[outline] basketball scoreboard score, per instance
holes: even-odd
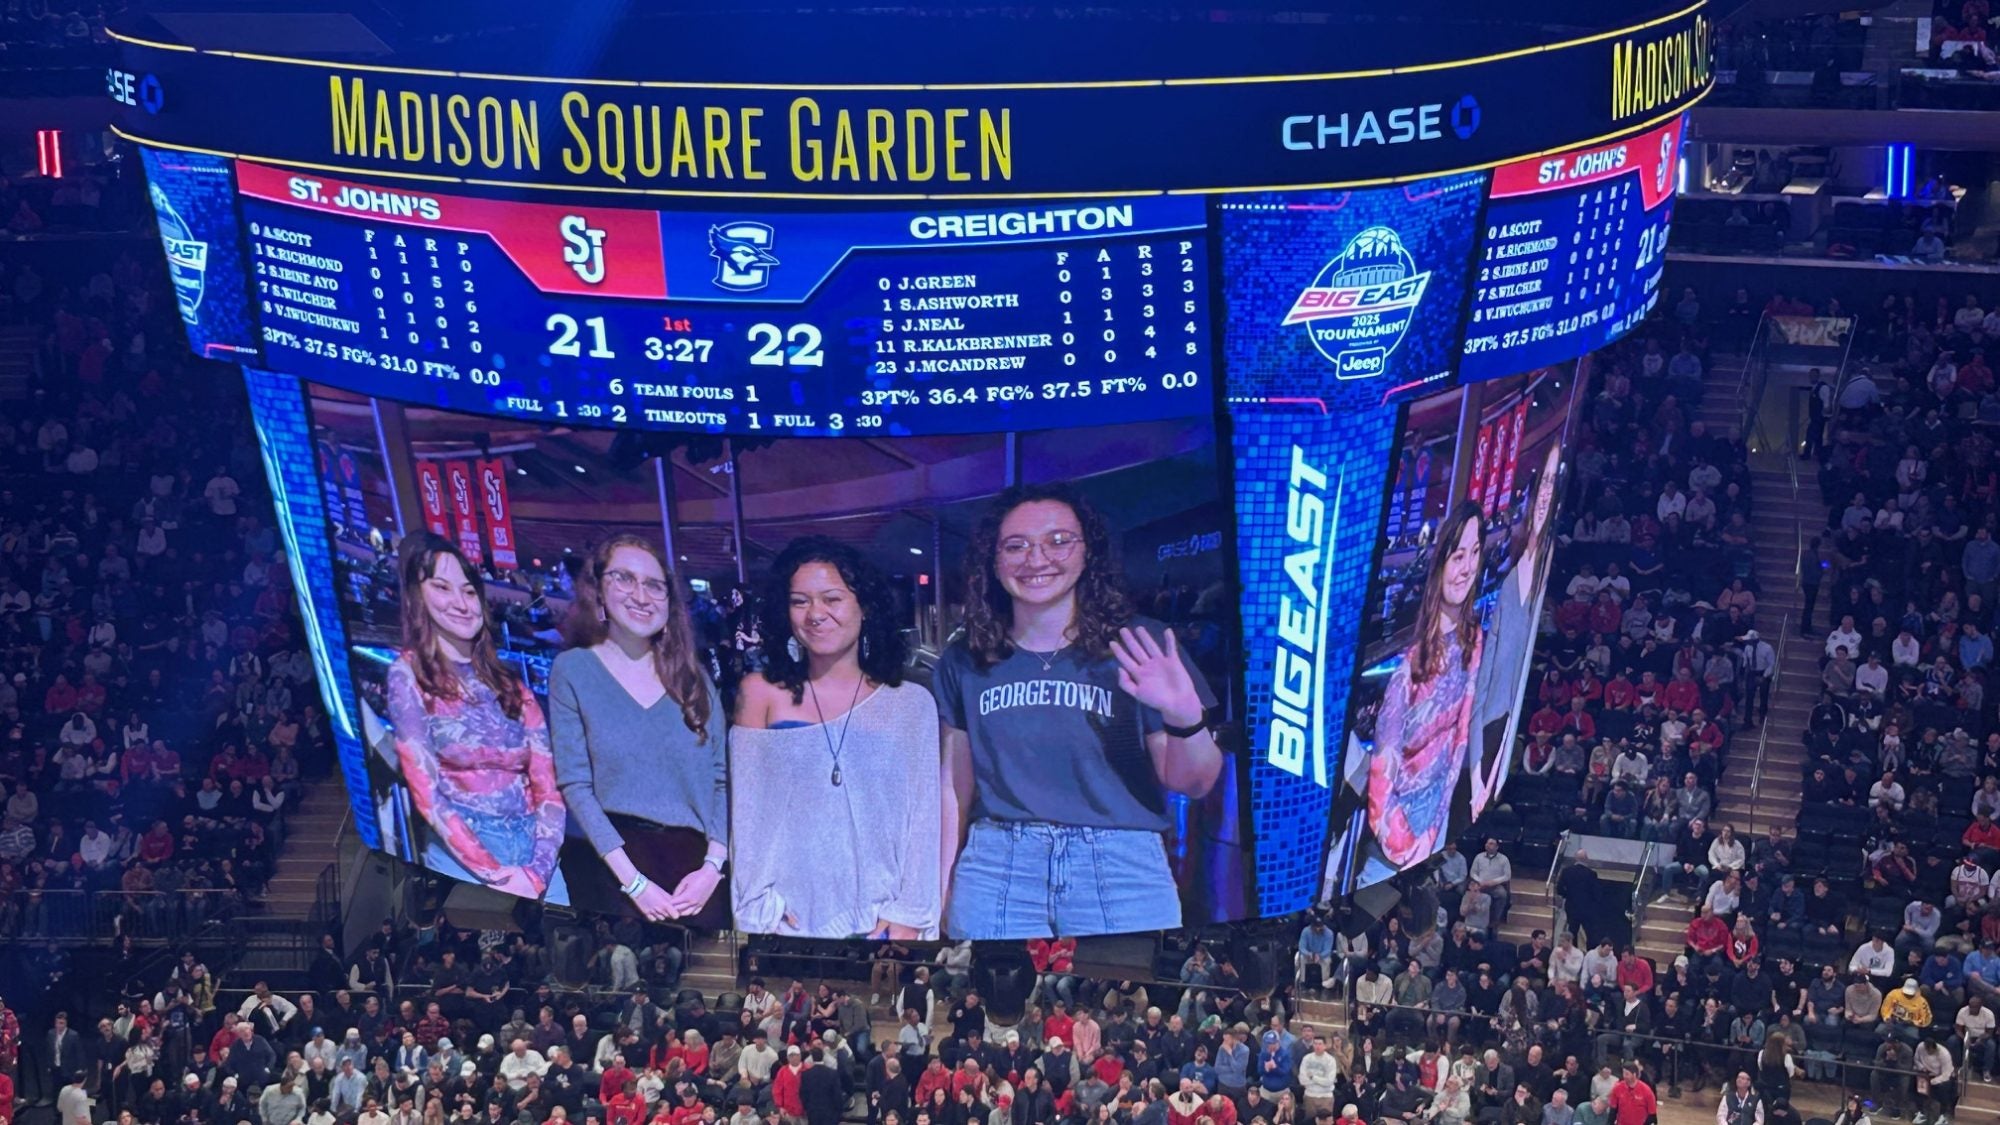
[[[266,362],[304,376],[328,378],[365,393],[538,421],[784,435],[919,434],[1032,429],[1067,424],[1084,408],[1132,421],[1206,413],[1211,403],[1205,209],[1201,199],[1160,197],[967,212],[664,212],[497,201],[372,185],[240,163],[238,181]]]
[[[1473,380],[1536,367],[1603,346],[1636,326],[1656,303],[1679,164],[1682,118],[1619,142],[1504,165],[1493,172],[1461,366],[1462,377]]]

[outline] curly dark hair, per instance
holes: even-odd
[[[897,622],[894,595],[886,575],[855,548],[822,535],[793,539],[774,560],[760,600],[758,612],[766,662],[763,674],[768,682],[789,692],[795,704],[802,701],[807,679],[806,662],[792,658],[786,643],[793,635],[789,612],[792,578],[802,566],[816,562],[834,567],[853,592],[863,614],[858,659],[864,677],[880,686],[895,687],[902,682],[910,645]]]
[[[1043,501],[1064,504],[1076,515],[1083,537],[1084,569],[1075,589],[1075,610],[1070,629],[1072,642],[1089,658],[1101,658],[1135,611],[1123,588],[1123,576],[1111,546],[1108,525],[1102,515],[1075,489],[1064,483],[1017,485],[1000,493],[982,515],[974,531],[965,560],[965,641],[978,666],[988,668],[1011,655],[1012,600],[995,573],[1000,528],[1007,515],[1024,504]]]

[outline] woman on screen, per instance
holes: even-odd
[[[1367,764],[1367,816],[1373,846],[1360,882],[1365,885],[1428,857],[1439,847],[1447,829],[1452,799],[1465,768],[1482,643],[1475,603],[1483,553],[1481,509],[1476,502],[1463,501],[1451,511],[1434,541],[1435,553],[1419,604],[1413,641],[1391,677],[1377,714],[1374,743]]]
[[[724,720],[716,689],[702,669],[683,588],[657,547],[637,535],[611,536],[592,553],[577,581],[576,599],[565,622],[566,650],[555,658],[549,676],[550,715],[557,779],[583,839],[565,845],[562,862],[573,903],[591,909],[636,913],[652,920],[679,919],[717,928],[727,927],[727,896],[718,892],[729,853]]]
[[[941,814],[937,708],[925,689],[902,682],[908,653],[887,578],[855,549],[824,537],[793,540],[776,559],[762,601],[761,633],[767,640],[765,669],[744,676],[730,736],[731,806],[739,844],[733,898],[738,929],[831,938],[936,939],[940,920],[939,818]]]
[[[400,767],[416,811],[430,830],[420,860],[434,871],[524,897],[563,901],[556,864],[565,824],[543,713],[518,673],[501,662],[491,633],[481,577],[457,547],[429,532],[407,536],[399,551],[402,651],[387,675],[387,708]]]
[[[1470,805],[1466,823],[1476,820],[1496,797],[1510,766],[1521,700],[1532,658],[1540,609],[1540,597],[1548,568],[1550,535],[1560,473],[1561,444],[1552,442],[1529,490],[1529,508],[1515,545],[1513,566],[1501,584],[1488,620],[1475,696],[1477,703],[1479,748],[1468,757]]]
[[[944,838],[950,884],[945,929],[953,938],[1020,939],[1161,929],[1180,926],[1179,898],[1163,845],[1170,791],[1199,799],[1215,784],[1224,762],[1205,715],[1214,702],[1204,679],[1162,624],[1135,616],[1123,590],[1106,522],[1078,493],[1063,485],[1015,486],[999,496],[976,527],[966,559],[965,629],[942,655],[933,683],[943,730],[946,779]]]

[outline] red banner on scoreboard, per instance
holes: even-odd
[[[245,196],[326,213],[392,221],[414,228],[489,236],[536,287],[546,293],[658,299],[667,295],[659,215],[655,211],[487,200],[422,190],[379,188],[318,173],[298,174],[241,160],[237,163],[239,191]]]
[[[1664,125],[1618,142],[1514,162],[1495,169],[1490,194],[1495,199],[1543,193],[1635,175],[1645,208],[1648,212],[1671,196],[1677,188],[1680,139],[1684,118],[1678,116]]]
[[[504,463],[497,459],[481,459],[477,464],[478,494],[493,562],[498,567],[513,569],[519,565],[511,516],[511,506]]]
[[[432,533],[449,538],[452,534],[450,508],[441,471],[437,461],[418,460],[415,464],[415,472],[425,526]]]
[[[485,558],[479,529],[478,509],[472,465],[469,461],[455,460],[443,463],[447,495],[451,505],[457,543],[462,553],[476,565]]]

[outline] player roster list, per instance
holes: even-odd
[[[239,162],[238,175],[267,363],[298,375],[386,398],[551,422],[795,435],[948,433],[1043,428],[1207,414],[1213,405],[1203,204],[1192,198],[1105,200],[977,211],[718,213],[660,212],[479,199],[367,185]]]
[[[1680,121],[1613,144],[1509,164],[1495,169],[1476,268],[1461,367],[1462,379],[1475,381],[1544,366],[1595,349],[1623,334],[1640,321],[1657,301],[1678,158]]]

